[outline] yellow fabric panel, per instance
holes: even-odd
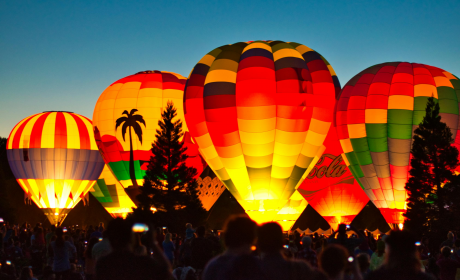
[[[197,137],[194,138],[194,139],[198,146],[206,148],[213,145],[213,143],[210,137],[210,135],[211,134],[207,133],[201,136]]]
[[[258,168],[262,168],[267,167],[272,165],[273,158],[273,154],[271,154],[264,156],[250,156],[245,154],[244,156],[246,165],[247,167]]]
[[[435,86],[426,84],[417,84],[419,85],[414,85],[414,97],[422,96],[438,98],[437,90]]]
[[[274,153],[277,154],[287,156],[298,156],[300,153],[303,146],[303,143],[299,144],[286,144],[278,142],[275,142],[274,149]]]
[[[248,176],[246,166],[239,168],[227,168],[225,169],[229,176],[230,179],[231,177],[233,182],[237,187],[238,185],[237,189],[239,193],[243,199],[253,199],[253,197],[252,193],[250,189],[250,181]]]
[[[367,136],[366,131],[365,124],[348,124],[347,127],[348,127],[349,137],[353,139],[356,138],[362,138]]]
[[[272,52],[272,50],[270,46],[265,43],[259,42],[254,42],[249,44],[244,48],[242,53],[243,53],[251,49],[257,48],[262,49],[264,49],[270,52]]]
[[[216,82],[225,82],[236,83],[236,76],[237,76],[236,72],[231,71],[221,69],[223,70],[218,70],[210,71],[206,77],[205,81],[205,85],[209,83]]]
[[[309,130],[310,130],[319,134],[326,135],[327,135],[331,125],[331,122],[326,122],[312,118],[311,121],[309,128]]]
[[[57,113],[55,112],[51,112],[46,118],[43,126],[41,140],[41,148],[54,148],[55,146],[55,130]],[[63,113],[66,114],[68,113]]]
[[[296,47],[296,49],[299,53],[303,55],[305,53],[310,51],[314,51],[312,49],[304,45],[300,45]]]
[[[413,97],[405,95],[390,95],[388,101],[388,109],[396,109],[413,110],[414,106],[414,102]]]
[[[385,109],[366,109],[365,112],[365,123],[387,123],[387,112],[389,112]]]
[[[46,198],[44,198],[45,202],[46,203],[48,207],[46,208],[57,208],[55,195],[54,190],[54,186],[55,180],[53,179],[44,179],[43,182],[45,187],[45,191],[44,192],[40,192],[42,193],[42,197],[44,197],[43,193],[44,194],[46,194]]]
[[[126,88],[120,90],[117,95],[117,99],[128,98],[135,98],[137,99],[139,92],[139,88]],[[128,84],[132,84],[132,81],[131,83]],[[140,82],[139,85],[140,87]]]
[[[221,157],[220,159],[222,163],[227,170],[230,169],[234,169],[246,167],[243,155],[238,155],[238,156],[230,158],[225,158]]]
[[[294,166],[298,157],[298,155],[292,156],[285,156],[277,154],[274,154],[273,159],[273,166],[285,167],[289,167]],[[275,177],[278,178],[282,178],[280,177]]]
[[[215,57],[211,55],[207,54],[196,64],[204,64],[208,66],[211,66],[212,64],[215,59]]]
[[[19,147],[20,149],[25,148],[29,148],[30,141],[30,137],[32,130],[33,127],[36,121],[43,113],[42,114],[38,114],[32,117],[28,123],[25,126],[21,134],[20,138]]]
[[[74,180],[63,180],[63,182],[59,182],[62,184],[62,189],[60,193],[56,192],[60,198],[59,204],[59,208],[65,208],[67,199],[70,198],[70,194],[72,186],[74,182]]]
[[[249,144],[241,143],[242,148],[245,155],[252,156],[266,156],[272,154],[273,154],[274,150],[275,142],[269,142],[271,143],[261,144]]]
[[[278,142],[286,144],[302,144],[306,141],[307,133],[306,131],[298,132],[290,132],[277,129],[276,128],[276,132],[275,141]]]
[[[237,111],[237,115],[239,119],[255,120],[268,119],[276,117],[277,106],[275,105],[270,105],[268,106],[246,107],[242,107],[238,106],[236,107]]]
[[[274,165],[273,167],[272,165],[272,169],[271,173],[272,177],[277,178],[289,178],[291,175],[294,168],[294,166],[283,167]]]
[[[346,138],[348,139],[341,139],[339,140],[341,144],[342,150],[343,148],[344,153],[348,153],[353,151],[353,149],[350,139]],[[346,158],[345,156],[344,158]]]
[[[67,136],[67,148],[70,149],[80,149],[80,136],[77,124],[74,118],[69,114],[64,113],[64,117],[66,122]],[[90,137],[93,138],[94,134],[91,130],[90,133]]]
[[[154,97],[161,98],[162,96],[162,89],[156,88],[144,88],[140,89],[138,94],[138,98],[145,97]],[[149,104],[144,104],[138,103],[138,106],[141,107],[148,107]]]
[[[200,152],[201,150],[203,156],[207,159],[211,159],[219,156],[214,146],[210,146],[205,148],[200,149]]]
[[[182,104],[183,92],[182,90],[172,89],[165,89],[162,91],[163,95],[162,96],[164,101],[163,102],[163,107],[166,107],[167,103],[168,100],[173,102],[175,106],[176,107],[181,105]]]
[[[276,128],[276,121],[277,121],[276,117],[274,118],[259,120],[249,120],[237,119],[238,123],[238,127],[240,131],[253,132],[265,132],[273,130]]]
[[[239,132],[241,143],[248,144],[256,144],[254,145],[265,144],[270,143],[275,141],[275,131],[277,130],[273,130],[269,131],[256,133],[251,133],[243,131],[239,131]]]
[[[343,160],[345,163],[345,164],[347,167],[351,165],[350,164],[346,156],[345,157],[345,153],[342,153],[341,156]]]
[[[438,87],[444,86],[448,87],[453,88],[452,84],[448,78],[439,76],[438,77],[434,77],[435,83],[437,88]]]
[[[276,61],[282,58],[289,57],[293,57],[298,58],[304,60],[302,56],[298,51],[294,49],[285,48],[279,50],[274,53],[273,52],[274,61]]]
[[[31,118],[33,118],[35,115],[28,117],[20,121],[13,129],[9,136],[7,144],[8,144],[7,149],[12,149],[13,141],[14,137],[16,133],[19,128],[23,123]]]
[[[326,134],[320,134],[310,130],[307,132],[307,136],[305,142],[309,143],[316,146],[321,146],[324,141],[326,137]]]
[[[212,71],[220,69],[224,69],[232,71],[236,73],[238,69],[238,62],[228,59],[216,59],[212,64],[209,70],[210,71]]]

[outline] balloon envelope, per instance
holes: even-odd
[[[102,173],[96,183],[93,187],[90,192],[102,205],[112,217],[117,218],[117,217],[124,218],[133,211],[132,208],[136,206],[126,193],[122,185],[118,181],[106,165],[105,165]]]
[[[62,222],[68,213],[89,191],[101,173],[104,165],[102,158],[99,154],[92,130],[92,125],[90,120],[78,114],[66,112],[44,112],[27,117],[14,127],[8,139],[7,146],[8,159],[12,172],[28,197],[43,210],[52,224],[57,224]]]
[[[184,103],[185,117],[192,139],[198,144],[201,154],[211,168],[252,218],[258,222],[277,220],[277,214],[284,207],[294,193],[302,176],[320,150],[333,118],[334,97],[340,88],[334,71],[327,61],[315,51],[301,44],[276,41],[257,41],[223,46],[211,51],[201,59],[192,71],[186,85]]]
[[[158,122],[161,118],[161,114],[168,101],[172,101],[174,106],[177,110],[177,119],[182,120],[183,132],[188,131],[184,120],[183,105],[183,90],[187,79],[173,72],[157,71],[144,71],[121,79],[110,85],[100,96],[94,109],[93,122],[97,144],[104,159],[109,168],[125,189],[133,185],[133,179],[137,185],[142,186],[150,158],[152,154],[150,150],[152,145],[155,140],[156,130],[159,129]],[[123,129],[123,125],[129,121],[123,122],[117,129],[116,124],[117,120],[123,117],[125,110],[130,113],[135,108],[136,123],[131,123],[131,128]],[[130,161],[131,143],[132,148],[134,167],[134,179],[130,175]],[[201,164],[201,160],[189,160],[186,164]],[[130,193],[134,197],[137,191],[129,188]],[[199,170],[203,170],[203,166],[193,166]],[[194,146],[191,142],[185,146]],[[136,130],[134,126],[139,126]]]
[[[400,224],[405,220],[401,214],[405,212],[407,195],[404,187],[408,179],[410,164],[410,152],[413,134],[425,115],[426,104],[429,97],[434,97],[439,101],[441,119],[451,128],[457,147],[460,142],[460,136],[457,132],[459,121],[459,106],[460,82],[458,78],[446,71],[436,67],[422,64],[402,62],[390,62],[376,65],[368,68],[351,79],[341,91],[336,109],[337,133],[351,171],[358,180],[370,199],[381,211],[387,222],[391,224]]]

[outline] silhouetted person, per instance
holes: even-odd
[[[262,273],[260,261],[251,255],[252,252],[251,247],[255,244],[256,236],[257,224],[249,218],[242,216],[233,216],[228,219],[224,228],[224,241],[226,248],[225,252],[211,260],[206,267],[203,274],[203,280],[265,280]]]
[[[296,258],[304,260],[308,262],[311,266],[315,268],[318,267],[317,259],[317,255],[315,251],[311,248],[312,243],[312,239],[308,236],[304,236],[302,239],[302,244],[301,244],[303,248],[297,254]]]
[[[62,228],[56,228],[56,240],[51,242],[51,246],[53,253],[53,270],[56,275],[56,279],[64,279],[62,280],[68,279],[70,272],[70,258],[75,258],[76,253],[76,249],[74,245],[70,242],[64,240],[64,234]],[[72,254],[73,256],[69,255]]]
[[[191,266],[199,271],[199,270],[203,270],[207,263],[213,256],[212,251],[213,253],[213,245],[211,241],[205,238],[205,226],[199,226],[196,230],[197,237],[191,240]]]
[[[284,279],[288,280],[309,279],[325,279],[324,274],[322,278],[320,273],[312,269],[305,261],[299,260],[287,260],[282,253],[284,241],[282,229],[278,223],[272,222],[268,222],[259,227],[258,232],[258,248],[261,254],[261,265],[263,273],[268,280],[273,280]]]
[[[452,252],[454,250],[447,246],[446,246],[441,249],[441,257],[436,263],[440,270],[440,272],[439,276],[440,280],[455,280],[457,270],[460,266],[459,258],[455,253],[454,255],[455,259],[451,258]]]
[[[344,279],[346,270],[349,265],[349,253],[347,249],[342,245],[336,244],[331,244],[323,249],[319,256],[319,266],[321,270],[327,275],[330,280],[340,280]],[[362,279],[357,263],[353,262],[351,265],[351,268],[354,275],[354,280]]]
[[[91,238],[86,249],[84,253],[85,263],[85,279],[88,280],[93,280],[95,276],[95,270],[96,260],[93,256],[92,252],[93,248],[99,241],[99,239],[95,237],[94,237],[92,238]]]
[[[358,246],[364,241],[365,237],[362,233],[351,226],[347,229],[347,225],[343,224],[340,224],[337,231],[335,232],[329,237],[328,242],[334,244],[339,244],[343,246],[348,250],[349,254],[353,254],[354,250]],[[352,230],[358,234],[358,238],[353,237],[349,238],[347,234],[348,230]]]
[[[367,279],[372,280],[386,279],[403,280],[418,280],[433,279],[431,275],[426,274],[421,271],[421,263],[417,257],[416,248],[416,239],[409,233],[405,231],[394,231],[385,239],[386,247],[386,258],[383,265],[379,268],[373,271],[368,275]]]
[[[97,260],[103,256],[108,255],[112,250],[111,245],[110,247],[110,242],[108,238],[107,231],[103,231],[103,237],[102,241],[98,242],[99,243],[95,244],[92,250],[92,257],[97,263]]]
[[[440,248],[444,247],[445,246],[449,246],[447,247],[453,248],[454,246],[454,236],[453,232],[449,231],[447,235],[447,240],[443,241],[440,246]]]
[[[156,244],[152,246],[153,254],[153,258],[145,256],[138,256],[133,253],[132,248],[132,228],[130,223],[120,218],[117,218],[109,223],[107,229],[107,233],[112,249],[111,253],[97,260],[96,267],[96,280],[135,280],[168,279],[172,278],[171,269],[168,262]],[[154,237],[149,230],[149,237],[152,241]]]

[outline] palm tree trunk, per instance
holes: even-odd
[[[130,177],[133,184],[133,187],[138,188],[137,180],[136,180],[134,168],[134,167],[133,148],[131,131],[131,127],[129,127],[130,148],[130,160],[129,167]]]

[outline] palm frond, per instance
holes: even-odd
[[[129,114],[132,116],[134,113],[138,111],[138,110],[134,108],[134,109],[131,110]]]
[[[134,119],[136,122],[140,122],[140,123],[144,124],[145,128],[146,126],[145,120],[144,120],[142,115],[134,115]]]
[[[116,122],[116,129],[124,122],[125,122],[129,119],[126,117],[121,117],[117,119]]]
[[[141,144],[142,144],[142,132],[143,134],[141,126],[136,122],[135,123],[133,126],[134,131],[135,133],[138,137]]]
[[[127,122],[125,122],[122,127],[122,133],[123,141],[125,141],[125,136],[128,126],[129,128],[129,123]]]
[[[128,116],[129,116],[129,114],[127,110],[124,110],[122,114],[122,115],[125,114]]]

